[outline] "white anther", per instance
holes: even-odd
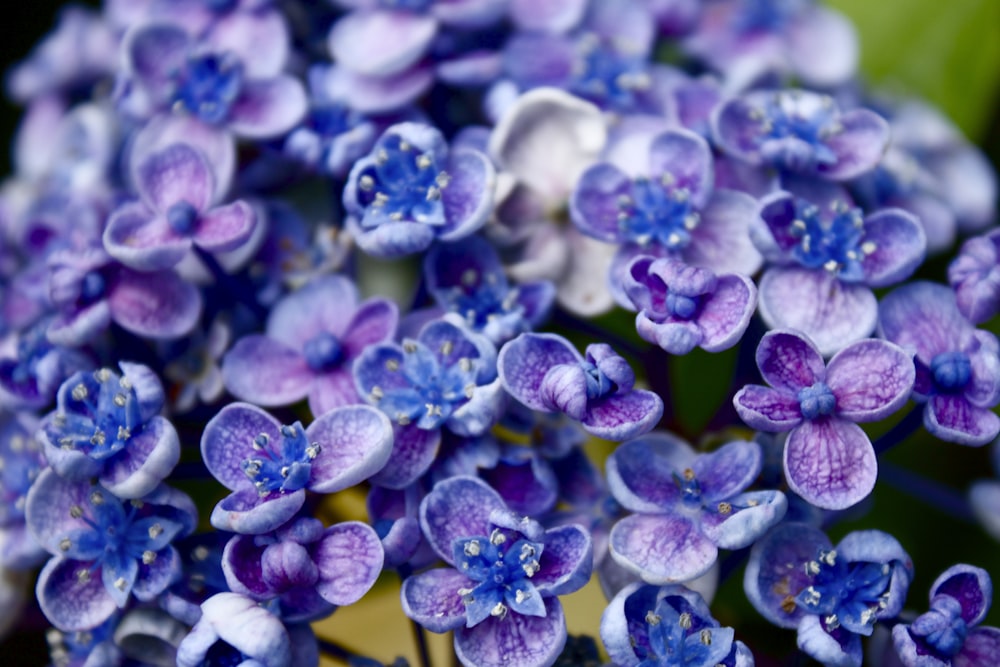
[[[682,612],[684,613],[680,614],[678,623],[681,628],[686,630],[692,628],[692,618],[691,614],[687,612]]]
[[[71,518],[78,519],[83,516],[83,509],[78,505],[74,505],[70,507],[69,513]]]
[[[119,386],[126,391],[132,389],[132,384],[128,378],[123,376],[119,378]]]
[[[107,381],[111,376],[111,370],[107,368],[101,368],[93,373],[93,376],[97,381],[102,383]]]
[[[369,192],[373,190],[375,186],[375,182],[373,178],[369,175],[363,175],[359,180],[359,187],[362,191]]]
[[[114,585],[117,589],[121,591],[125,591],[127,586],[127,582],[123,577],[119,577],[119,578],[115,580]]]
[[[104,504],[104,496],[98,491],[92,491],[89,498],[91,504],[97,506]]]
[[[519,604],[523,603],[523,602],[531,597],[531,593],[520,589],[515,591],[515,601]]]
[[[385,149],[379,149],[375,157],[376,163],[379,165],[384,165],[389,159],[389,155]]]
[[[374,199],[371,203],[371,206],[375,208],[381,208],[385,206],[389,200],[388,195],[382,192],[376,192]]]
[[[481,552],[481,546],[478,540],[474,540],[465,544],[463,551],[466,556],[473,557],[478,556]]]
[[[386,370],[393,372],[398,371],[400,366],[397,359],[388,359],[385,363]]]
[[[712,642],[712,638],[710,630],[706,629],[701,629],[699,636],[700,642],[704,645],[709,646]]]
[[[90,573],[87,569],[80,569],[75,572],[78,583],[83,584],[89,582],[91,578]]]
[[[151,564],[157,559],[157,555],[154,551],[150,550],[145,550],[142,555],[142,562],[147,565]]]
[[[416,164],[419,169],[426,169],[432,166],[433,162],[432,158],[427,154],[425,153],[420,155],[416,159]]]
[[[450,341],[444,341],[440,347],[440,351],[442,355],[446,356],[450,355],[454,347],[453,343]]]
[[[495,528],[492,532],[489,539],[491,544],[495,546],[501,545],[505,543],[507,538],[505,534],[501,532],[499,528]]]
[[[870,255],[874,253],[877,248],[876,244],[872,241],[866,241],[861,244],[861,251],[866,255]]]
[[[371,388],[370,395],[371,399],[376,402],[384,396],[384,392],[380,386],[376,385]]]
[[[502,620],[506,617],[508,609],[502,602],[498,602],[491,610],[490,615]]]
[[[840,626],[839,617],[835,614],[830,614],[823,619],[825,625],[827,630],[834,630]]]
[[[451,179],[450,175],[446,172],[442,171],[436,176],[435,181],[438,187],[442,189],[446,188],[449,184]]]
[[[411,422],[411,418],[404,413],[401,412],[396,414],[396,419],[397,423],[401,426],[408,426]]]
[[[64,552],[68,551],[71,548],[72,544],[71,540],[68,538],[63,538],[59,543],[59,549]]]
[[[117,433],[117,440],[121,441],[128,440],[131,436],[131,432],[129,428],[123,426],[119,426]]]
[[[834,566],[836,562],[837,555],[838,555],[836,550],[830,549],[832,550],[825,550],[820,553],[819,559],[824,563],[829,566]]]
[[[93,445],[100,446],[105,444],[106,440],[106,436],[104,431],[97,429],[90,439],[90,443]]]
[[[155,539],[164,532],[163,527],[158,523],[154,523],[148,530],[148,534],[151,539]]]
[[[651,610],[646,613],[645,621],[650,625],[654,626],[658,625],[662,620],[662,617],[656,614]]]
[[[823,267],[827,271],[833,273],[837,272],[840,266],[836,260],[831,259],[824,263]]]
[[[77,401],[82,401],[87,398],[89,392],[87,388],[83,383],[78,384],[72,389],[71,394],[72,398]]]

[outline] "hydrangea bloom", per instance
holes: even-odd
[[[615,595],[602,615],[600,629],[601,638],[615,664],[626,667],[754,667],[753,655],[743,642],[734,640],[733,628],[722,627],[712,616],[707,604],[699,594],[681,585],[655,586],[635,583],[627,586]]]
[[[930,610],[909,623],[899,623],[892,628],[893,643],[902,662],[907,667],[988,667],[1000,654],[1000,629],[993,627],[978,627],[988,611],[992,601],[992,584],[989,574],[984,569],[960,563],[948,569],[936,579],[930,590]]]
[[[955,292],[957,305],[961,313],[973,324],[981,324],[1000,312],[1000,233],[992,232],[968,239],[963,244],[958,255],[950,264],[948,270],[948,280]]]
[[[649,583],[661,584],[691,580],[704,573],[715,563],[719,548],[739,549],[750,545],[785,515],[786,499],[780,491],[745,492],[761,472],[763,460],[760,446],[754,442],[733,441],[708,454],[697,455],[689,445],[666,432],[659,432],[621,444],[607,461],[608,486],[617,501],[632,514],[617,522],[609,535],[611,552],[616,561]]]
[[[977,329],[964,318],[958,308],[954,293],[947,286],[926,282],[915,282],[900,287],[884,297],[879,307],[879,328],[885,338],[914,353],[917,372],[914,393],[915,400],[927,402],[924,408],[924,426],[929,432],[942,439],[967,445],[979,446],[993,440],[1000,431],[1000,418],[990,409],[1000,402],[1000,345],[993,334]]]
[[[546,530],[536,522],[510,512],[498,494],[478,478],[457,477],[438,483],[420,504],[420,523],[426,538],[437,553],[451,568],[432,569],[405,579],[401,593],[404,613],[434,633],[455,630],[454,643],[457,656],[468,667],[492,667],[507,664],[513,655],[525,667],[553,665],[566,641],[565,619],[557,596],[575,591],[589,580],[592,556],[591,540],[585,529],[572,525]]]
[[[850,533],[834,547],[822,531],[806,524],[786,523],[774,529],[753,547],[744,577],[744,589],[753,606],[771,622],[781,627],[798,629],[797,643],[800,649],[823,664],[840,667],[860,667],[862,663],[860,635],[871,635],[875,623],[881,619],[893,618],[901,611],[912,576],[913,565],[908,555],[894,537],[878,530],[858,531]]]
[[[875,452],[868,437],[856,423],[879,420],[898,410],[907,400],[914,385],[916,371],[908,353],[888,342],[871,338],[845,347],[826,364],[816,347],[806,338],[793,331],[771,331],[763,337],[756,351],[757,364],[763,378],[771,386],[747,385],[734,396],[733,403],[741,418],[750,426],[765,431],[789,431],[783,458],[785,475],[792,490],[814,505],[829,509],[842,509],[855,504],[872,492],[877,476],[877,464]]]
[[[47,460],[57,474],[70,480],[79,481],[95,478],[112,493],[122,498],[140,498],[151,491],[172,472],[180,457],[180,442],[176,431],[170,421],[160,415],[164,402],[163,388],[154,372],[143,365],[120,362],[121,376],[106,367],[97,371],[76,373],[64,382],[58,393],[56,410],[45,417],[40,426],[39,434]]]
[[[352,486],[370,477],[384,466],[392,449],[392,431],[388,420],[376,410],[363,405],[345,406],[325,413],[304,429],[301,424],[283,425],[263,410],[244,403],[232,403],[223,408],[206,426],[201,441],[202,456],[211,474],[233,492],[217,504],[211,515],[212,525],[222,530],[254,535],[271,532],[291,518],[304,504],[306,490],[328,493]]]
[[[588,345],[585,358],[565,339],[555,334],[538,334],[526,333],[504,345],[497,360],[498,371],[504,387],[513,397],[531,409],[547,412],[563,412],[579,422],[590,433],[610,440],[623,440],[649,431],[658,423],[663,411],[662,399],[653,392],[633,388],[635,376],[628,363],[606,344]]]

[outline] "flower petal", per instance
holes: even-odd
[[[924,410],[924,426],[933,435],[947,441],[970,446],[982,446],[994,440],[1000,432],[1000,417],[990,410],[972,405],[964,396],[952,395],[934,395],[929,401]]]
[[[561,604],[557,598],[545,598],[545,616],[529,616],[511,612],[502,620],[492,616],[472,628],[462,627],[455,630],[455,652],[463,664],[481,667],[504,667],[514,664],[525,667],[540,667],[553,664],[562,651],[566,641],[566,626]]]
[[[318,493],[332,493],[358,484],[372,476],[384,467],[393,450],[393,434],[392,427],[387,417],[377,409],[364,405],[354,405],[337,408],[320,416],[305,430],[308,442],[320,444],[320,451],[312,461],[308,489]]]
[[[495,510],[506,510],[502,498],[484,482],[477,478],[458,476],[437,483],[421,503],[419,512],[421,527],[430,545],[446,563],[453,564],[453,545],[456,539],[486,535],[491,512]]]
[[[836,410],[838,415],[855,422],[877,421],[896,411],[905,404],[911,393],[916,373],[911,357],[901,348],[884,340],[868,339],[851,345],[837,353],[828,364],[826,382],[836,398]]]
[[[804,422],[789,433],[784,452],[784,470],[790,488],[810,503],[825,509],[845,509],[859,502],[870,494],[874,487],[877,475],[877,463],[874,450],[866,434],[854,423],[834,417]]]
[[[450,568],[435,568],[406,578],[402,583],[401,598],[403,612],[410,618],[432,632],[443,633],[464,626],[466,621],[465,605],[457,591],[471,586],[471,580],[456,569]]]
[[[610,531],[610,552],[616,562],[639,576],[648,583],[659,585],[690,580],[706,572],[716,561],[718,548],[702,534],[696,523],[689,518],[670,514],[634,514],[618,521]]]
[[[327,529],[319,543],[312,550],[312,555],[321,575],[316,590],[328,602],[340,606],[355,603],[371,589],[382,570],[384,556],[381,543],[374,529],[362,522],[352,521],[337,524]]]
[[[639,436],[655,428],[663,414],[663,401],[656,393],[645,390],[634,390],[627,393],[615,394],[590,402],[585,416],[581,423],[585,430],[599,437],[609,440],[620,441]]]

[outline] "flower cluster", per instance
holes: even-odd
[[[842,15],[811,0],[119,0],[64,12],[56,28],[7,78],[7,94],[25,107],[11,170],[0,187],[0,635],[44,620],[53,665],[318,667],[322,655],[350,665],[381,665],[393,649],[357,649],[348,629],[317,623],[344,606],[387,597],[412,624],[425,667],[424,632],[450,633],[455,660],[468,667],[599,665],[725,667],[819,662],[828,667],[861,667],[866,648],[879,665],[994,667],[1000,663],[1000,632],[987,618],[993,589],[986,569],[949,558],[922,615],[905,606],[925,554],[871,508],[886,485],[1000,534],[1000,481],[980,480],[966,498],[898,463],[926,441],[949,457],[974,456],[1000,434],[1000,342],[989,329],[1000,310],[1000,234],[994,228],[997,181],[985,159],[944,117],[922,102],[882,95],[859,82],[855,30]],[[776,629],[773,637],[737,614],[741,594]],[[580,605],[563,598],[588,587],[608,602]],[[587,615],[585,636],[570,636],[574,615]]]

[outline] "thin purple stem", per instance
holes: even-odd
[[[904,441],[918,429],[923,424],[923,413],[924,409],[922,405],[916,405],[894,426],[887,432],[878,438],[873,444],[876,454],[879,455]]]
[[[977,524],[975,516],[966,499],[965,495],[955,489],[939,483],[914,472],[889,462],[881,462],[879,469],[879,477],[895,488],[910,496],[946,513],[956,519],[971,524]]]

